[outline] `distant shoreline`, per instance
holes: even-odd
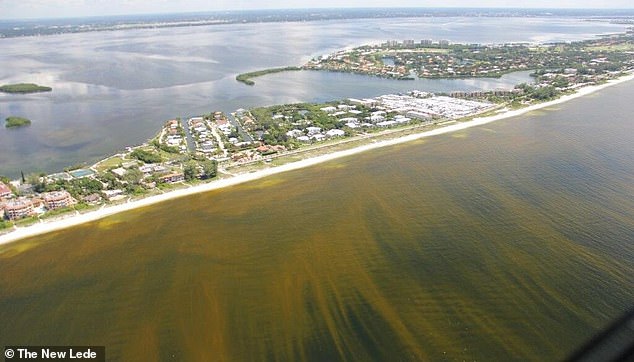
[[[152,196],[139,200],[117,205],[109,206],[83,214],[69,217],[59,220],[53,220],[19,228],[13,231],[0,236],[0,246],[23,239],[68,228],[89,222],[96,221],[115,214],[156,204],[162,202],[196,194],[224,188],[256,180],[276,174],[308,167],[336,159],[380,148],[409,142],[427,137],[454,132],[525,114],[529,112],[557,105],[595,92],[614,85],[629,81],[634,80],[634,72],[630,74],[599,85],[589,86],[578,89],[575,93],[563,96],[558,99],[502,113],[497,115],[478,118],[465,122],[452,124],[448,126],[405,136],[394,139],[382,141],[328,154],[318,156],[282,165],[249,173],[239,174],[229,178],[218,180],[184,189],[175,190],[164,194]]]
[[[39,23],[33,22],[33,18],[11,19],[3,19],[8,26],[0,29],[0,39],[107,31],[135,30],[225,25],[252,23],[277,23],[366,19],[415,18],[442,17],[474,17],[491,16],[542,18],[564,17],[585,18],[596,16],[613,17],[624,16],[618,9],[543,9],[473,8],[413,7],[400,8],[388,7],[379,8],[338,8],[220,10],[204,12],[181,12],[120,15],[64,17],[38,19]],[[625,15],[632,13],[628,11]]]

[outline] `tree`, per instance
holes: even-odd
[[[26,177],[26,179],[27,183],[32,185],[33,189],[36,193],[41,193],[46,191],[47,185],[46,178],[39,174],[31,174]]]
[[[162,160],[161,156],[157,154],[147,151],[140,149],[136,149],[130,153],[130,156],[146,163],[160,163]]]
[[[197,176],[198,172],[197,168],[199,166],[198,165],[194,160],[186,162],[183,168],[184,175],[185,181],[189,181],[193,179]]]
[[[134,185],[138,185],[142,179],[143,178],[143,174],[139,169],[135,168],[129,168],[123,177],[124,181],[128,182],[130,184]]]
[[[207,161],[202,161],[201,164],[203,171],[203,177],[207,179],[212,178],[217,176],[217,161],[215,160],[205,160]]]
[[[115,175],[110,172],[106,172],[98,176],[98,179],[108,184],[107,187],[109,189],[115,189],[120,187],[120,183],[117,179]]]

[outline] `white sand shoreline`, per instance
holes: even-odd
[[[0,245],[7,244],[18,240],[67,228],[88,222],[95,221],[114,214],[186,196],[223,188],[247,182],[283,172],[304,168],[335,159],[348,156],[383,147],[404,143],[423,138],[457,131],[521,115],[529,112],[563,103],[595,92],[610,86],[632,80],[634,79],[633,73],[600,85],[583,87],[573,94],[563,96],[555,100],[538,104],[488,117],[476,118],[467,122],[457,123],[444,127],[409,135],[394,139],[382,141],[349,149],[294,162],[279,166],[239,175],[226,179],[218,180],[184,189],[176,190],[123,204],[108,206],[101,209],[82,214],[61,219],[48,221],[20,228],[6,234],[0,235]]]

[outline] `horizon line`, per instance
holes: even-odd
[[[467,7],[459,6],[394,6],[390,7],[378,6],[369,6],[367,7],[317,7],[295,8],[262,8],[240,9],[226,9],[206,10],[184,11],[146,12],[115,13],[99,15],[80,15],[66,16],[5,18],[0,17],[0,21],[32,21],[36,20],[77,19],[95,18],[118,17],[146,16],[169,15],[205,14],[220,13],[241,13],[269,11],[312,11],[337,10],[341,11],[354,10],[396,10],[413,9],[422,10],[426,9],[435,10],[498,10],[513,11],[511,10],[542,11],[627,11],[634,11],[634,7],[628,8],[603,8],[581,7],[485,7],[471,6]]]

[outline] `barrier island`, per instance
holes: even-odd
[[[402,77],[410,74],[425,77],[477,76],[531,69],[535,81],[516,85],[513,89],[484,91],[454,91],[446,95],[417,91],[361,99],[349,98],[315,104],[310,103],[288,104],[237,110],[229,115],[218,111],[185,119],[169,119],[153,139],[83,169],[71,170],[50,175],[34,173],[10,182],[4,189],[4,216],[12,225],[0,234],[0,244],[110,215],[114,213],[174,198],[236,184],[377,148],[480,125],[561,103],[624,81],[634,80],[634,52],[623,49],[634,49],[634,32],[627,32],[589,41],[528,47],[524,45],[456,45],[452,47],[445,42],[390,42],[375,49],[345,51],[313,60],[313,68],[284,67],[241,74],[235,79],[252,86],[254,77],[291,70],[317,70],[355,72],[371,75]]]

